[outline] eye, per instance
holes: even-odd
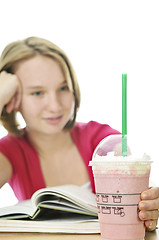
[[[36,96],[40,96],[44,93],[41,91],[37,91],[35,92],[34,92],[30,95]]]
[[[69,90],[68,86],[66,84],[64,87],[63,85],[60,89],[61,91],[65,91]]]

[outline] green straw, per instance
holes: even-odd
[[[127,74],[122,74],[122,156],[127,156]]]

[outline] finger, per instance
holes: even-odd
[[[142,210],[146,211],[147,210],[155,210],[159,209],[159,198],[152,200],[148,200],[140,201],[139,204],[139,209]]]
[[[21,91],[19,90],[16,95],[15,98],[15,100],[14,109],[18,110],[17,109],[19,108],[21,101]]]
[[[156,228],[158,221],[156,220],[151,221],[153,220],[148,220],[144,222],[146,229],[146,230],[151,231],[152,231]]]
[[[149,200],[159,198],[159,188],[158,187],[154,187],[152,188],[151,188],[141,193],[141,199],[144,200]]]
[[[14,108],[15,100],[15,98],[11,98],[13,99],[7,104],[6,108],[6,112],[10,114]]]
[[[152,211],[141,211],[139,212],[139,216],[140,220],[144,221],[147,220],[157,220],[159,216],[159,211],[158,210],[154,210]]]

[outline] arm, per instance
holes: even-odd
[[[12,167],[12,166],[6,157],[1,153],[0,154],[0,188],[6,183],[8,182],[12,175],[13,170]]]
[[[6,110],[9,114],[13,109],[17,109],[19,107],[21,98],[20,97],[20,83],[16,75],[8,73],[4,71],[0,73],[0,116],[1,116],[4,106],[6,106]]]
[[[17,109],[19,107],[21,98],[20,95],[20,83],[16,75],[8,73],[4,71],[3,70],[0,74],[0,117],[2,113],[4,107],[6,107],[6,110],[9,114],[13,109]],[[1,187],[7,182],[8,182],[12,175],[12,166],[6,157],[1,153],[0,154],[0,187]]]

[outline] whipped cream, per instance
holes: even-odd
[[[124,156],[116,156],[115,157],[114,152],[110,152],[105,156],[100,156],[97,154],[94,156],[92,160],[93,162],[97,161],[106,162],[139,162],[137,161],[145,162],[150,161],[151,157],[150,159],[150,156],[145,153],[144,152],[143,156],[135,156],[131,155],[122,157]]]
[[[93,171],[100,171],[100,173],[112,174],[132,174],[139,175],[148,173],[150,170],[150,166],[152,162],[151,160],[150,162],[150,157],[146,154],[144,153],[142,157],[138,157],[131,155],[125,157],[121,156],[114,156],[114,154],[112,153],[110,153],[105,156],[100,156],[96,154],[93,158],[92,161],[89,162],[89,166],[92,166]]]

